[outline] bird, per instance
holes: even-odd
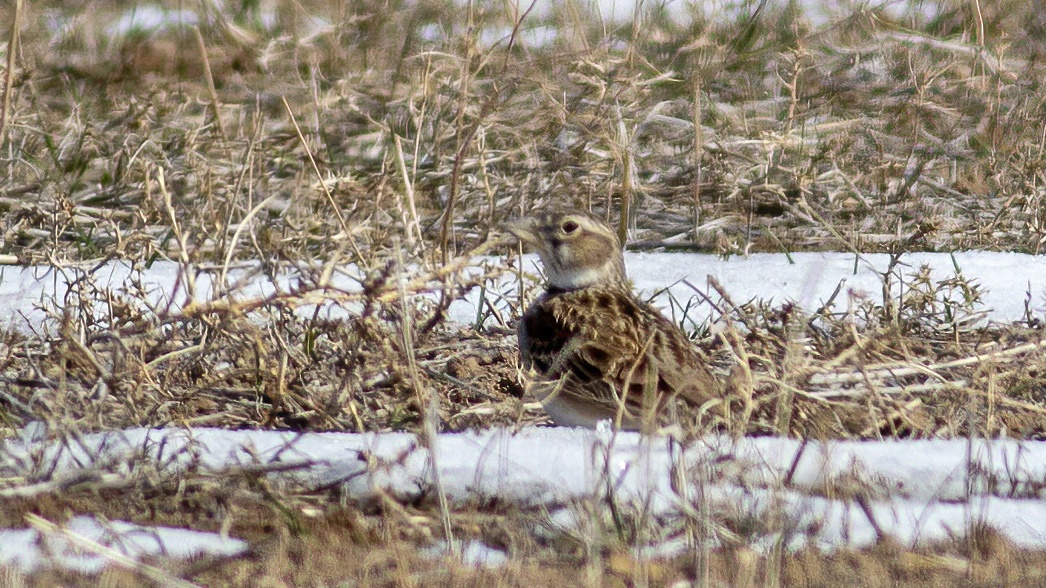
[[[679,406],[695,414],[723,399],[722,386],[682,330],[650,304],[640,299],[633,291],[626,274],[621,244],[614,230],[600,218],[584,211],[547,212],[511,221],[504,227],[538,255],[546,278],[545,290],[523,313],[517,324],[520,358],[528,392],[537,395],[555,425],[593,428],[607,419],[618,430],[654,431],[680,417]]]

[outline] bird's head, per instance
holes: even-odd
[[[583,212],[564,213],[546,213],[509,222],[505,227],[523,242],[535,250],[541,259],[550,287],[567,290],[600,285],[618,286],[627,284],[619,239],[609,225],[597,217]]]

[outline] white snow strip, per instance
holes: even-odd
[[[76,544],[67,534],[72,534],[78,539],[111,550],[132,560],[161,557],[174,560],[182,560],[203,555],[232,556],[244,552],[248,546],[244,541],[222,537],[217,534],[160,526],[142,526],[120,521],[103,522],[88,516],[77,516],[61,527],[62,532],[42,533],[35,529],[0,529],[0,564],[28,572],[51,567],[58,567],[86,574],[97,574],[110,563],[109,559]]]
[[[504,551],[491,547],[480,541],[465,541],[454,549],[444,543],[424,549],[421,553],[432,558],[455,557],[464,564],[479,568],[495,568],[504,565],[509,558]]]
[[[809,542],[824,548],[866,545],[875,539],[874,525],[852,497],[859,494],[867,498],[875,523],[887,534],[908,544],[962,536],[974,521],[988,523],[1022,547],[1046,548],[1046,442],[999,440],[958,440],[810,443],[803,447],[792,439],[711,437],[681,452],[665,438],[643,438],[635,434],[538,426],[515,432],[500,430],[439,435],[434,454],[447,497],[454,506],[481,505],[492,501],[573,513],[581,503],[612,493],[616,504],[668,520],[693,507],[694,496],[704,495],[718,514],[770,518],[769,512],[783,511],[790,522],[792,547]],[[229,467],[269,467],[283,471],[269,475],[314,488],[339,487],[352,499],[369,503],[383,493],[410,502],[434,498],[430,453],[411,434],[294,433],[259,431],[134,429],[90,436],[76,446],[8,440],[0,452],[0,469],[33,479],[57,460],[56,477],[81,475],[84,469],[126,472],[134,461],[144,456],[182,469],[192,462],[214,471]],[[683,491],[671,478],[683,470],[690,481]]]
[[[841,284],[841,290],[834,302],[834,312],[848,312],[865,300],[882,305],[882,274],[888,266],[887,254],[854,255],[842,253],[754,254],[748,257],[724,259],[710,255],[678,253],[626,253],[626,266],[636,288],[646,297],[661,292],[653,301],[668,314],[681,316],[679,306],[690,306],[686,315],[696,324],[713,317],[714,310],[696,293],[695,288],[715,300],[719,297],[708,285],[708,276],[714,276],[737,304],[758,298],[778,306],[790,301],[811,312],[823,306]],[[960,274],[981,287],[982,298],[975,310],[984,311],[986,319],[1001,322],[1021,321],[1029,310],[1038,319],[1046,317],[1046,256],[990,252],[965,252],[953,254],[915,253],[903,257],[902,277],[894,280],[893,297],[909,289],[914,276],[925,265],[934,284]],[[80,301],[77,289],[68,287],[84,276],[82,272],[69,269],[0,267],[0,307],[7,310],[0,326],[22,330],[42,328],[47,315],[40,307],[70,308]],[[94,281],[117,295],[139,281],[150,303],[176,312],[187,301],[186,280],[175,263],[161,261],[137,273],[124,263],[112,262],[92,272]],[[284,272],[271,281],[256,271],[241,268],[230,272],[225,289],[236,300],[259,298],[278,292],[289,293],[309,284],[308,279],[294,272]],[[517,296],[514,276],[507,271],[496,284],[491,284],[484,293],[485,299],[504,313]],[[465,299],[453,302],[448,313],[451,320],[462,325],[475,324],[481,293],[474,289]],[[217,271],[194,272],[195,301],[213,300]],[[331,287],[349,292],[360,291],[355,268],[348,267],[332,276]],[[325,305],[321,314],[328,318],[343,318],[360,309]],[[521,262],[528,273],[538,274],[534,256],[525,256]],[[965,293],[953,288],[948,298],[958,303]],[[299,316],[312,316],[313,307],[298,308]],[[472,272],[480,272],[479,263],[495,261],[488,258],[477,260]]]

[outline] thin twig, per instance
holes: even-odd
[[[220,105],[215,86],[205,43],[198,26],[192,27],[202,62],[216,127],[223,142],[223,144],[227,142],[228,138],[224,128],[221,116]]]
[[[343,233],[357,256],[358,259],[363,259],[364,256],[357,246],[350,230],[340,208],[335,201],[316,162],[311,149],[298,124],[294,113],[284,95],[281,99],[294,127],[300,142],[308,158],[317,180],[325,195],[328,203],[331,209],[338,221]]]
[[[7,51],[7,63],[4,78],[4,91],[2,107],[0,111],[0,148],[4,143],[5,134],[11,110],[11,97],[13,93],[13,80],[16,61],[19,50],[20,26],[24,0],[14,0],[14,12],[12,20]]]

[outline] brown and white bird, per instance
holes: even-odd
[[[559,425],[592,427],[609,418],[619,429],[651,430],[666,422],[680,402],[694,409],[722,396],[721,387],[682,331],[656,309],[634,295],[626,277],[620,242],[612,229],[598,217],[580,212],[545,214],[508,223],[507,229],[538,253],[548,279],[545,292],[525,311],[517,326],[522,365],[528,372],[528,391],[535,392],[554,422]]]

